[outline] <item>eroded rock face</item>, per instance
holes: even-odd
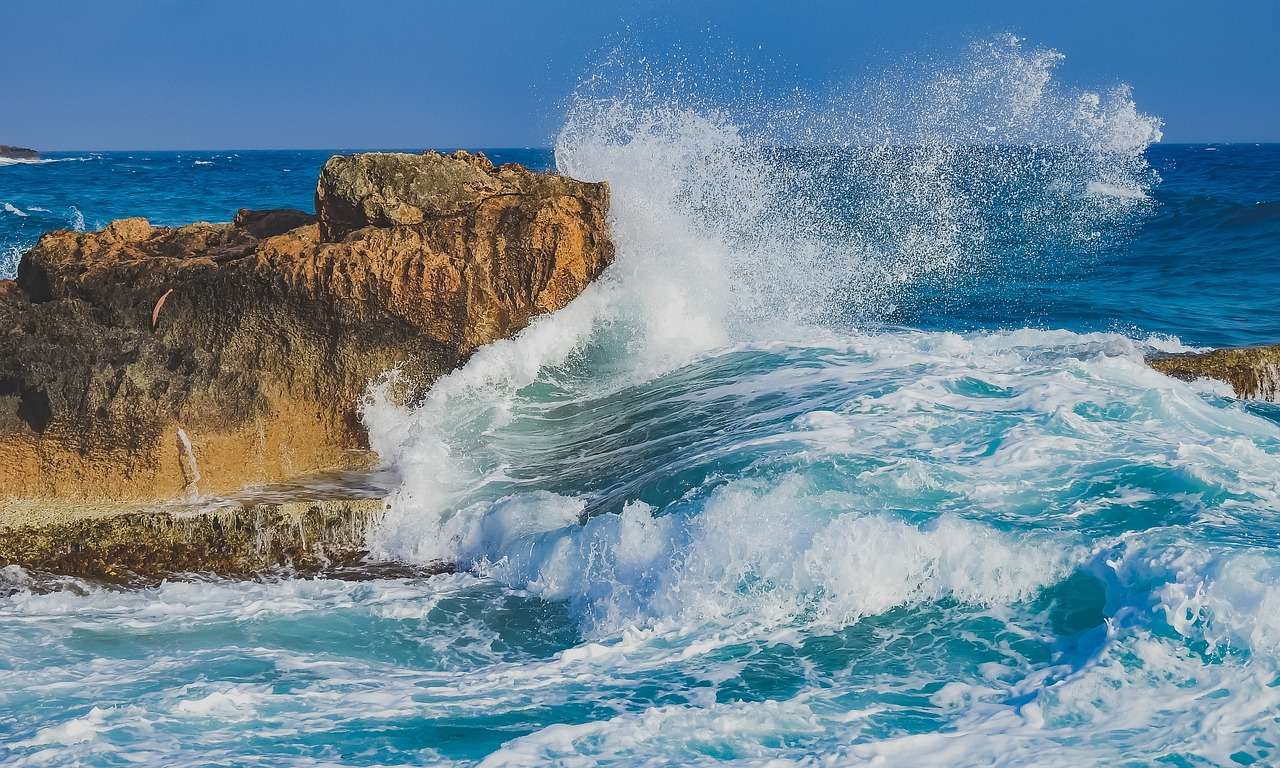
[[[1280,396],[1280,345],[1219,349],[1201,353],[1151,355],[1146,362],[1155,369],[1173,377],[1188,381],[1208,378],[1230,384],[1237,398],[1276,401]]]
[[[404,397],[414,397],[484,344],[521,330],[535,315],[564,307],[612,262],[613,248],[606,227],[607,188],[511,167],[495,169],[479,155],[377,154],[374,161],[336,157],[326,166],[316,198],[328,238],[308,214],[296,211],[240,212],[233,223],[154,228],[144,219],[120,219],[98,233],[50,232],[22,259],[17,281],[0,281],[0,496],[157,501],[198,492],[223,492],[323,469],[366,465],[371,459],[357,409],[368,383],[394,367],[403,372]],[[389,200],[413,201],[421,215],[383,216],[380,206]],[[339,190],[352,190],[364,220],[347,214]],[[450,208],[440,200],[466,201]]]

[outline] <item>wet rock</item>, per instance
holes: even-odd
[[[358,412],[366,387],[392,369],[400,371],[395,395],[413,399],[482,345],[521,330],[536,315],[562,308],[604,270],[614,256],[606,225],[607,188],[509,166],[497,170],[479,155],[362,154],[329,161],[318,187],[319,224],[297,211],[240,212],[230,224],[197,223],[177,228],[152,227],[145,219],[122,219],[95,233],[60,231],[45,235],[20,263],[17,282],[0,281],[0,499],[151,501],[222,492],[327,468],[362,467],[374,462]]]
[[[1276,401],[1280,390],[1280,345],[1217,349],[1204,353],[1162,354],[1148,356],[1147,361],[1150,366],[1170,376],[1187,381],[1202,379],[1213,379],[1230,384],[1237,398]]]
[[[149,510],[107,505],[52,508],[48,503],[0,503],[0,566],[18,565],[28,570],[129,584],[147,583],[181,574],[215,574],[220,576],[249,577],[284,569],[295,575],[365,568],[367,531],[384,515],[385,502],[379,499],[329,500],[250,503],[194,509]]]

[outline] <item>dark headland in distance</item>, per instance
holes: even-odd
[[[38,160],[40,157],[39,153],[35,150],[27,148],[0,144],[0,159],[25,160]]]

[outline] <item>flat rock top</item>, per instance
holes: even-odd
[[[349,233],[366,226],[380,227],[414,225],[435,219],[462,215],[476,209],[485,200],[502,195],[522,195],[532,197],[570,196],[585,199],[603,209],[608,206],[606,184],[582,182],[552,173],[536,173],[516,164],[497,167],[483,155],[460,151],[447,155],[436,152],[419,154],[375,152],[333,157],[324,165],[317,185],[316,208],[322,237],[327,241],[340,241]]]

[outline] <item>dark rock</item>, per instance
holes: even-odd
[[[254,238],[263,239],[283,234],[298,228],[315,223],[315,216],[301,211],[290,209],[277,209],[262,211],[255,211],[247,209],[239,209],[233,221],[233,227],[243,230]]]
[[[23,160],[37,160],[41,158],[37,151],[31,149],[6,145],[0,145],[0,159]]]

